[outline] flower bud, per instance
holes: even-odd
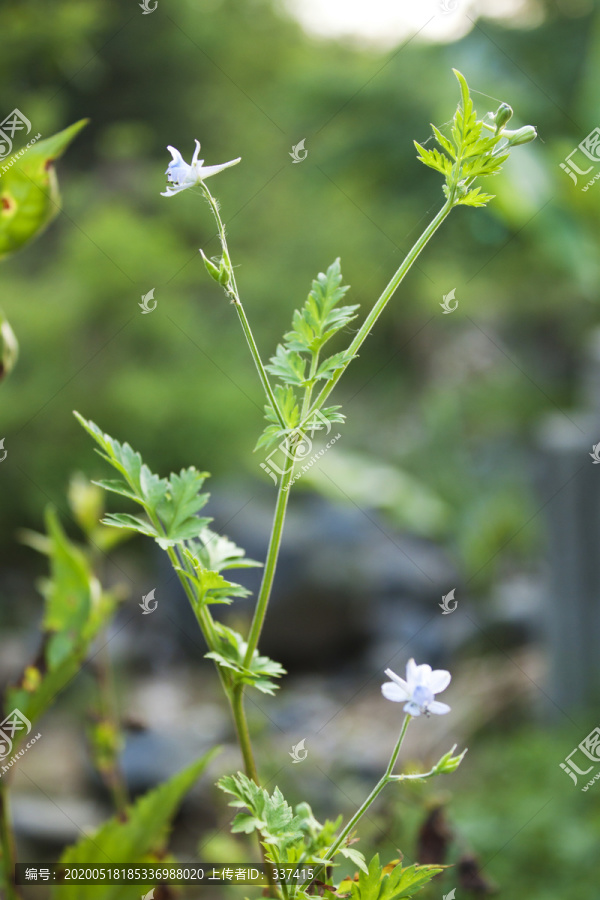
[[[535,126],[528,125],[510,133],[504,131],[504,136],[508,138],[508,146],[515,146],[527,143],[535,140],[537,136],[537,132]]]
[[[457,746],[456,744],[445,754],[444,754],[435,766],[433,772],[436,774],[452,773],[456,770],[462,761],[467,751],[467,747],[459,756],[452,756]]]
[[[6,377],[14,367],[18,356],[18,343],[15,335],[10,325],[0,310],[0,380]]]
[[[209,259],[204,254],[203,250],[200,250],[203,260],[206,269],[209,275],[216,281],[220,283],[221,276],[221,272],[219,268]]]
[[[513,115],[513,110],[508,104],[502,103],[497,110],[493,117],[494,124],[496,129],[496,134],[506,125]]]
[[[219,272],[219,276],[218,280],[221,285],[226,286],[229,284],[231,273],[230,267],[226,262],[224,258],[222,258],[220,264]]]

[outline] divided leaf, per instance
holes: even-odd
[[[107,515],[102,522],[113,527],[129,529],[154,538],[163,549],[176,545],[197,537],[211,520],[195,515],[205,506],[209,495],[199,493],[208,474],[191,467],[181,470],[179,474],[172,473],[169,479],[162,478],[151,472],[139,453],[133,450],[128,443],[121,443],[99,429],[95,423],[85,420],[79,413],[74,412],[78,421],[100,446],[99,455],[121,474],[122,478],[95,482],[106,490],[125,497],[143,507],[147,518],[124,513]]]
[[[445,178],[444,193],[455,205],[485,206],[495,195],[480,193],[480,187],[472,189],[475,179],[480,176],[493,175],[500,171],[509,154],[501,151],[510,149],[513,133],[504,129],[513,112],[507,104],[502,104],[495,114],[489,113],[478,121],[466,80],[460,72],[453,69],[459,84],[461,99],[454,116],[451,128],[451,140],[432,124],[433,135],[441,150],[425,148],[415,141],[418,157],[425,165],[443,174]],[[530,129],[529,141],[535,137],[535,129]]]
[[[208,652],[205,656],[214,660],[224,669],[228,672],[234,683],[251,685],[263,693],[272,695],[279,687],[271,679],[280,677],[287,672],[280,664],[265,656],[260,656],[256,650],[248,668],[245,664],[245,657],[247,650],[247,644],[239,633],[225,625],[215,622],[215,629],[220,639],[219,650]]]
[[[375,854],[368,866],[360,871],[358,881],[350,882],[352,900],[403,900],[411,897],[420,890],[438,874],[442,871],[444,867],[429,865],[420,866],[414,865],[404,868],[399,864],[392,867],[388,866],[382,867],[379,861],[379,856]],[[346,887],[347,881],[342,886]]]

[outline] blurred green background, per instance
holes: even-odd
[[[458,41],[431,42],[425,31],[390,48],[309,36],[284,8],[268,0],[160,0],[155,14],[143,16],[135,3],[87,0],[5,0],[0,8],[0,115],[19,107],[44,137],[85,116],[92,121],[58,165],[65,211],[44,236],[0,267],[0,302],[20,340],[21,359],[1,391],[0,434],[15,465],[1,475],[0,555],[9,573],[32,560],[15,538],[18,527],[38,527],[49,500],[64,512],[68,475],[77,468],[95,476],[103,470],[70,412],[76,408],[119,439],[128,439],[161,474],[193,463],[226,483],[240,479],[271,487],[251,452],[262,425],[261,390],[233,310],[204,270],[197,248],[218,252],[210,212],[192,190],[172,199],[161,198],[171,143],[189,160],[197,137],[208,165],[241,156],[243,163],[210,183],[220,202],[242,296],[263,356],[270,355],[316,275],[339,255],[351,298],[365,313],[442,200],[440,178],[417,162],[412,141],[429,138],[429,122],[446,123],[458,102],[452,66],[466,74],[480,114],[506,100],[514,107],[516,124],[534,123],[540,140],[514,152],[503,173],[483,187],[498,195],[486,210],[458,209],[420,259],[334,396],[348,416],[339,458],[358,452],[373,466],[385,463],[405,478],[406,504],[386,511],[393,523],[442,544],[483,600],[499,571],[528,567],[540,551],[540,526],[525,458],[530,439],[544,413],[577,403],[583,347],[598,318],[600,186],[582,194],[558,165],[597,124],[600,75],[600,12],[592,0],[532,0],[521,16],[493,18],[469,8],[471,23]],[[594,802],[589,794],[578,805],[558,799],[551,819],[519,836],[519,853],[500,852],[491,869],[509,897],[557,900],[573,895],[592,897],[598,889],[578,818]],[[503,782],[464,775],[459,815],[479,821],[486,836],[505,815]],[[543,762],[553,771],[570,746],[544,756],[544,741],[517,737],[510,782],[515,795],[527,790]],[[10,576],[2,581],[1,622],[18,623]],[[453,288],[460,305],[452,316],[441,316],[440,301]],[[137,303],[153,287],[158,305],[152,315],[142,315]],[[309,157],[295,166],[288,153],[304,137]],[[518,883],[541,852],[545,859],[526,889]],[[488,767],[502,767],[503,753],[484,745]],[[572,853],[554,854],[565,828]],[[385,478],[371,501],[386,508]],[[348,464],[347,481],[365,477]],[[556,878],[568,866],[568,881]]]

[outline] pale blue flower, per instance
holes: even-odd
[[[412,716],[435,714],[440,715],[448,713],[451,708],[447,705],[434,699],[434,695],[445,690],[450,682],[451,676],[447,670],[432,670],[430,666],[426,664],[417,666],[413,658],[407,662],[406,673],[406,681],[389,669],[385,669],[385,673],[392,681],[382,684],[382,693],[385,698],[394,702],[405,702],[404,711]]]
[[[167,147],[173,158],[166,171],[169,183],[165,192],[161,192],[162,196],[171,196],[183,190],[198,184],[208,177],[218,173],[223,170],[240,162],[240,158],[216,166],[204,166],[204,160],[199,160],[200,144],[196,139],[196,148],[190,165],[186,163],[177,149],[171,146]]]

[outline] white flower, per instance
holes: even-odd
[[[450,682],[451,676],[447,670],[432,670],[430,666],[426,664],[417,666],[413,658],[407,662],[406,673],[406,681],[401,678],[390,669],[386,669],[385,673],[392,681],[384,683],[382,687],[382,693],[385,698],[394,702],[405,702],[404,711],[412,716],[435,714],[440,715],[448,713],[451,709],[448,705],[434,699],[434,695],[445,690]]]
[[[190,165],[186,163],[177,149],[171,146],[167,147],[173,158],[166,171],[170,183],[165,192],[161,192],[162,196],[171,196],[183,190],[198,184],[208,177],[218,173],[227,168],[240,162],[240,158],[215,166],[204,166],[204,160],[199,160],[200,144],[196,139],[196,148]]]

